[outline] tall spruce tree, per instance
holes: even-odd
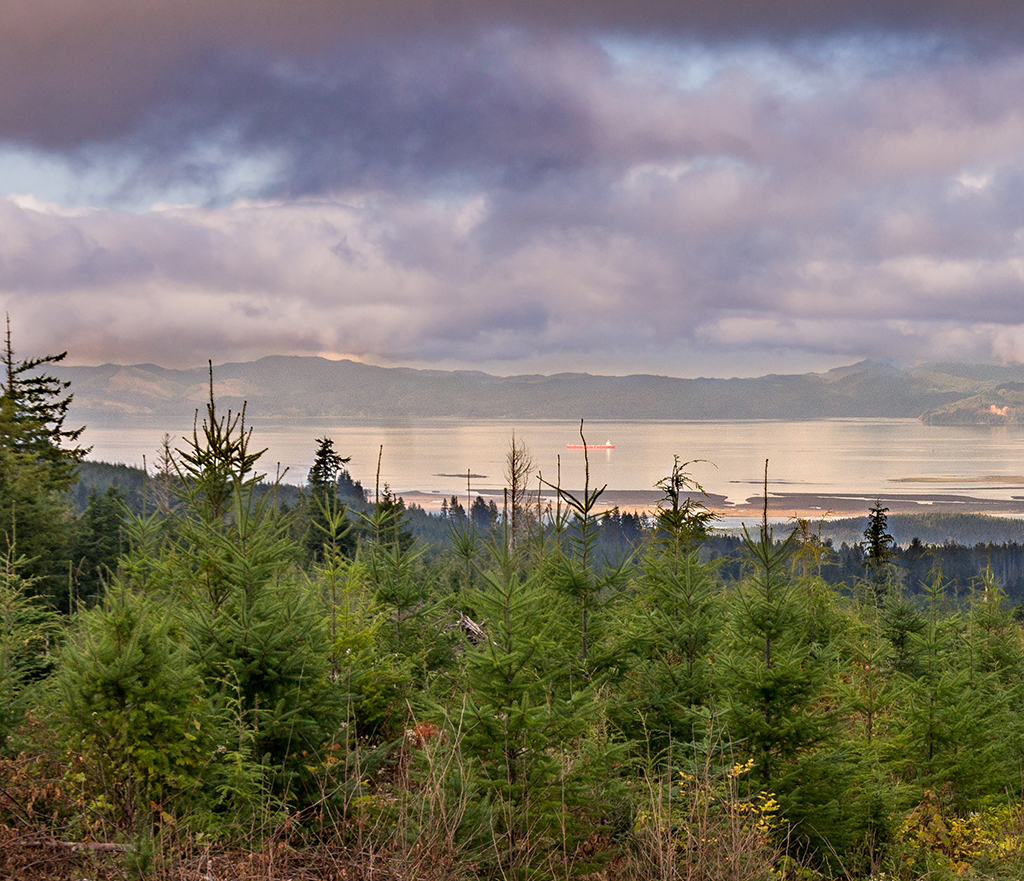
[[[308,528],[304,540],[306,550],[312,560],[323,560],[328,550],[352,558],[357,544],[353,525],[346,516],[347,507],[339,501],[338,484],[340,476],[351,457],[343,457],[335,451],[332,438],[318,438],[314,462],[307,476],[311,504]]]
[[[65,422],[73,397],[68,391],[70,384],[44,372],[47,367],[61,362],[68,352],[17,361],[13,349],[8,315],[3,360],[4,377],[0,390],[0,445],[15,454],[25,456],[41,466],[47,488],[65,491],[73,484],[77,465],[90,449],[76,445],[85,428],[67,429]]]
[[[67,540],[71,519],[66,495],[74,482],[77,465],[89,451],[77,443],[85,428],[67,429],[65,423],[72,396],[68,391],[69,384],[45,372],[46,367],[61,362],[67,353],[17,361],[14,352],[8,315],[3,356],[3,376],[0,380],[0,554],[17,545],[19,556],[24,558],[25,576],[32,579],[33,590],[66,607],[68,574]]]
[[[870,510],[868,524],[863,533],[864,537],[863,547],[865,556],[864,564],[868,571],[868,579],[878,602],[882,601],[889,588],[894,575],[893,568],[897,554],[895,548],[895,539],[888,531],[887,513],[889,509],[878,500]]]

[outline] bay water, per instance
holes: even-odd
[[[587,444],[613,443],[614,449],[589,451],[590,484],[617,490],[649,490],[671,471],[674,456],[693,463],[688,469],[707,491],[737,502],[759,493],[767,458],[771,491],[820,494],[857,493],[873,499],[897,492],[954,493],[989,499],[1024,497],[1024,427],[932,427],[912,419],[859,418],[804,421],[745,420],[721,421],[586,422],[584,429]],[[265,449],[259,469],[273,477],[280,469],[286,482],[304,484],[319,438],[331,437],[339,454],[351,457],[349,472],[373,492],[380,460],[379,479],[400,494],[414,492],[466,497],[468,472],[471,492],[501,492],[506,453],[513,433],[527,445],[536,469],[548,480],[574,490],[583,487],[584,453],[566,446],[580,443],[580,424],[569,420],[491,420],[419,419],[381,424],[355,421],[288,423],[272,421],[254,423],[253,445]],[[154,425],[105,427],[89,425],[82,440],[93,447],[90,459],[152,466],[165,433],[174,447],[184,447],[192,426]]]

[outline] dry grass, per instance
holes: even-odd
[[[728,763],[724,755],[715,756],[709,753],[692,774],[670,769],[656,774],[649,770],[641,778],[632,845],[626,858],[622,876],[639,881],[762,881],[773,877],[782,852],[771,841],[777,807],[771,794],[744,792],[743,779],[751,766]]]
[[[202,839],[174,822],[155,825],[152,838],[142,840],[129,829],[111,830],[103,821],[90,821],[89,799],[73,756],[63,762],[37,755],[0,760],[0,879],[31,881],[234,881],[332,881],[346,879],[374,881],[467,881],[480,877],[478,858],[501,874],[503,841],[494,840],[491,857],[478,849],[487,839],[488,828],[471,828],[470,775],[459,750],[460,722],[454,719],[444,730],[415,723],[383,773],[359,788],[360,796],[339,811],[327,798],[302,816],[276,816],[275,827],[236,832],[233,842],[201,846]],[[614,852],[618,853],[594,878],[636,881],[757,881],[770,877],[780,855],[770,840],[773,815],[764,794],[742,792],[745,770],[716,755],[692,775],[675,770],[639,774],[635,788],[636,819],[627,847],[596,831],[577,853],[534,852],[541,839],[520,842],[519,863],[552,878],[578,877],[579,861]]]
[[[202,847],[170,825],[159,832],[156,840],[133,842],[128,829],[112,834],[105,823],[90,822],[87,801],[73,782],[77,778],[74,765],[59,763],[45,757],[23,755],[13,759],[0,759],[0,880],[29,881],[129,881],[236,881],[334,881],[338,879],[385,881],[415,878],[436,879],[456,877],[454,873],[418,871],[417,866],[445,865],[427,845],[439,838],[435,832],[415,848],[399,848],[393,833],[366,836],[364,847],[358,847],[345,822],[322,824],[320,833],[299,832],[290,817],[275,830],[262,829],[252,839],[261,845],[246,847],[244,843]]]
[[[340,881],[392,881],[427,876],[409,875],[390,860],[352,853],[342,847],[318,846],[297,846],[284,842],[270,842],[255,852],[239,848],[179,853],[159,862],[142,875],[154,881]],[[24,881],[64,881],[82,879],[89,881],[128,881],[140,875],[132,865],[131,852],[96,852],[74,849],[42,834],[0,827],[0,878]]]

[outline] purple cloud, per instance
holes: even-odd
[[[18,10],[0,34],[0,145],[108,177],[109,195],[92,209],[72,210],[23,197],[0,201],[0,300],[30,350],[71,349],[76,361],[145,360],[175,365],[279,353],[338,353],[378,360],[462,364],[602,363],[691,374],[729,357],[846,360],[866,356],[1017,358],[1024,350],[1024,117],[1018,105],[1024,85],[1023,11],[1011,3],[820,4],[520,3],[402,5],[312,2],[297,11],[271,3],[139,4],[104,0],[77,12],[54,0]],[[174,203],[184,188],[197,204],[126,211],[121,203],[135,193]]]

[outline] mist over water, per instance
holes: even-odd
[[[689,469],[705,490],[736,503],[761,493],[765,461],[769,459],[769,488],[772,492],[854,494],[871,498],[915,492],[965,494],[976,498],[1007,499],[1024,496],[1024,428],[926,426],[915,419],[872,419],[765,421],[593,422],[583,426],[588,444],[614,443],[615,449],[589,451],[590,484],[617,490],[649,490],[671,470],[674,455],[694,463]],[[472,472],[471,492],[501,492],[505,457],[512,433],[524,440],[543,479],[555,484],[561,468],[561,486],[579,490],[584,483],[584,453],[566,446],[580,443],[579,422],[561,421],[419,419],[386,423],[253,423],[253,446],[268,449],[260,461],[260,470],[273,476],[281,466],[285,482],[303,484],[312,461],[317,437],[331,437],[341,455],[351,456],[350,473],[372,492],[381,448],[380,482],[400,493],[415,491],[464,496],[467,491],[466,471]],[[142,465],[144,456],[151,467],[165,432],[171,436],[172,446],[183,446],[192,426],[160,426],[131,429],[88,426],[83,440],[94,447],[90,459]]]

